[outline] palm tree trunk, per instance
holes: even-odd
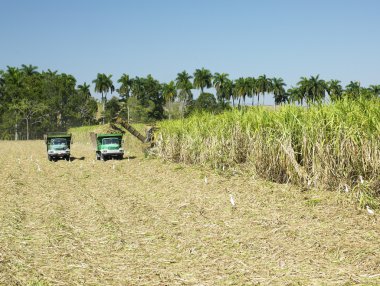
[[[172,105],[172,101],[170,99],[169,101],[169,120],[171,120]]]
[[[102,119],[102,123],[104,126],[105,122],[105,98],[103,92],[102,95],[102,100],[103,106]]]
[[[26,118],[26,127],[27,131],[26,129],[27,132],[26,137],[27,135],[27,140],[29,140],[29,120],[30,119]]]
[[[18,139],[18,125],[16,121],[15,126],[15,141],[19,140]]]

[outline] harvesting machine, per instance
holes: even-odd
[[[123,134],[125,134],[126,130],[134,136],[140,141],[145,144],[148,143],[152,148],[154,145],[154,131],[158,129],[155,127],[149,127],[146,131],[146,137],[139,132],[131,125],[126,121],[119,117],[115,117],[110,124],[112,129],[119,133],[98,134],[91,132],[90,137],[94,148],[96,153],[96,159],[104,161],[108,159],[122,159],[124,154],[124,150],[122,146],[124,142],[122,139]]]
[[[120,125],[121,126],[130,133],[143,143],[150,143],[151,147],[154,145],[154,132],[158,130],[158,128],[154,126],[149,126],[146,130],[146,134],[145,136],[143,135],[139,132],[131,125],[126,121],[119,117],[115,117],[110,125],[115,130],[117,130],[122,133],[125,133],[125,131],[117,126],[116,124]]]

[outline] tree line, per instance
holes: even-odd
[[[99,73],[93,81],[93,91],[101,95],[100,101],[92,97],[90,84],[85,83],[77,85],[77,81],[73,75],[50,70],[39,72],[37,67],[32,65],[23,65],[19,67],[12,67],[8,66],[6,70],[0,70],[0,134],[2,139],[24,139],[39,138],[47,131],[63,131],[70,127],[104,123],[108,122],[117,114],[133,122],[141,121],[143,122],[184,117],[198,110],[205,110],[217,112],[230,108],[248,105],[262,105],[266,96],[272,96],[276,105],[292,103],[301,105],[325,102],[327,100],[336,101],[346,97],[355,99],[361,97],[371,98],[380,96],[380,85],[372,85],[363,88],[358,81],[352,81],[343,88],[339,80],[323,80],[318,76],[302,77],[295,87],[288,87],[281,77],[268,78],[265,74],[257,77],[240,77],[234,80],[230,79],[227,73],[212,73],[206,68],[196,69],[192,75],[185,71],[178,73],[175,79],[167,83],[161,83],[150,75],[146,77],[136,77],[132,78],[127,74],[123,74],[117,81],[117,89],[111,75]],[[193,96],[193,89],[197,89],[201,92],[196,100]],[[204,90],[214,88],[215,94]],[[108,97],[116,92],[118,96]]]

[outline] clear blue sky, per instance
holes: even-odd
[[[296,84],[300,77],[319,74],[322,79],[340,79],[345,86],[350,80],[358,80],[363,85],[380,84],[380,1],[374,0],[321,0],[317,1],[299,0],[236,1],[216,0],[142,0],[128,1],[67,0],[63,1],[45,0],[0,0],[0,69],[23,64],[34,64],[41,70],[50,69],[72,74],[77,78],[79,84],[92,81],[98,73],[112,74],[115,82],[123,72],[133,77],[151,74],[163,83],[175,79],[177,73],[185,70],[192,74],[196,68],[204,67],[213,72],[228,72],[232,80],[242,76],[257,76],[264,73],[270,77],[282,77],[289,87]]]

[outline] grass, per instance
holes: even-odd
[[[371,216],[351,202],[350,193],[338,192],[303,191],[292,185],[262,181],[248,174],[221,176],[207,169],[145,158],[136,140],[136,147],[126,144],[130,157],[121,161],[94,162],[94,153],[86,138],[81,142],[78,130],[71,130],[77,136],[72,148],[73,161],[49,162],[46,158],[46,151],[43,141],[16,142],[12,141],[0,141],[0,181],[0,285],[50,286],[55,285],[380,285],[380,259],[378,214]],[[236,208],[230,207],[229,194],[234,196]]]
[[[229,111],[219,115],[199,114],[185,120],[161,122],[158,146],[158,155],[167,160],[189,164],[209,166],[222,171],[240,169],[244,171],[278,183],[290,182],[305,188],[313,187],[331,190],[343,190],[347,185],[351,191],[360,189],[362,204],[379,205],[372,199],[380,194],[380,100],[366,101],[342,101],[335,104],[302,108],[294,106],[284,106],[275,111],[260,107]],[[360,178],[364,178],[365,186],[358,187]]]

